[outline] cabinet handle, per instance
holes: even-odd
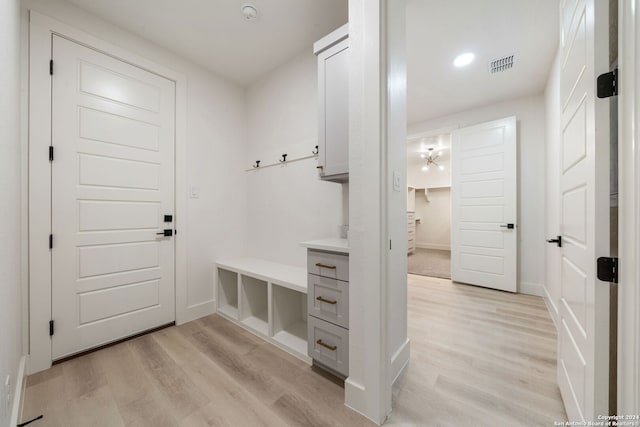
[[[336,266],[324,265],[326,264],[319,263],[314,264],[318,267],[323,268],[332,269],[336,269]]]
[[[338,302],[334,300],[335,301],[328,300],[322,297],[323,296],[318,296],[316,299],[316,300],[333,305],[334,305]]]
[[[317,344],[326,348],[332,351],[336,351],[337,347],[338,346],[332,346],[327,344],[322,341],[322,339],[318,339],[316,342]]]
[[[323,169],[323,166],[316,166],[316,169]]]

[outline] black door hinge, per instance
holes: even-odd
[[[54,160],[54,148],[53,146],[49,146],[49,160],[50,162]]]
[[[49,332],[50,336],[53,336],[54,334],[54,320],[50,320],[49,325]]]
[[[597,278],[600,280],[605,282],[618,283],[618,258],[606,257],[601,257],[597,259]]]
[[[50,75],[53,75],[53,59],[51,59],[49,65],[49,71]]]
[[[597,94],[598,98],[606,98],[618,95],[619,91],[618,72],[618,68],[610,72],[602,74],[597,78]]]
[[[51,233],[49,236],[49,249],[52,249],[53,247],[53,236]]]

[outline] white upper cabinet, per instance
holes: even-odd
[[[348,114],[349,104],[349,84],[349,54],[348,25],[347,23],[314,44],[314,52],[317,56],[318,62],[319,130],[319,162],[318,166],[321,179],[337,182],[348,182],[348,156],[349,122]]]

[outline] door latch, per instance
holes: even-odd
[[[173,236],[173,229],[165,229],[161,232],[155,234],[157,235],[166,237],[170,237]]]
[[[618,258],[606,257],[601,257],[597,259],[597,278],[603,282],[618,283]]]
[[[501,228],[514,229],[515,227],[516,226],[512,223],[507,223],[509,224],[501,224],[500,226]]]
[[[558,247],[562,247],[562,236],[558,235],[557,238],[553,239],[547,239],[546,241],[549,243],[556,243]]]

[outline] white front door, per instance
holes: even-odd
[[[573,421],[597,421],[597,415],[608,415],[609,303],[609,284],[598,281],[596,277],[596,258],[608,255],[609,246],[609,100],[598,100],[595,93],[596,75],[608,71],[608,2],[597,0],[563,0],[561,4],[561,51],[560,100],[562,108],[561,167],[561,294],[559,308],[560,321],[558,327],[558,381],[569,419]]]
[[[164,229],[173,229],[173,224],[165,221],[164,215],[174,215],[174,165],[175,91],[174,82],[58,36],[53,36],[54,73],[52,79],[52,144],[55,152],[52,167],[52,314],[55,330],[52,340],[52,352],[54,360],[175,321],[174,289],[174,237],[157,236]]]
[[[510,117],[452,131],[452,180],[451,195],[452,199],[451,272],[453,281],[513,292],[517,290],[517,163],[516,117]]]

